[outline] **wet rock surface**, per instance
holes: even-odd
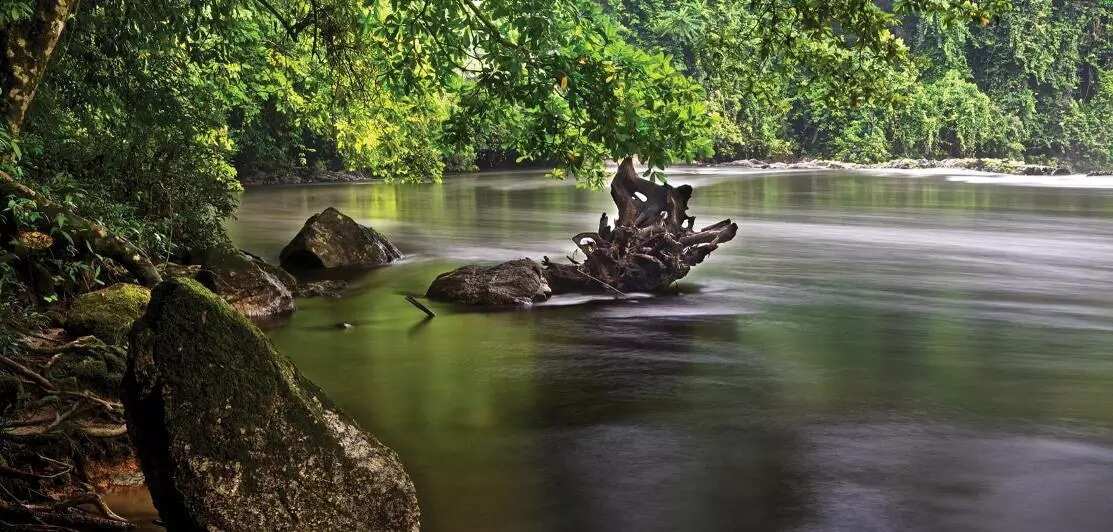
[[[157,509],[171,530],[418,530],[420,517],[414,487],[396,454],[342,413],[284,357],[256,327],[196,281],[178,278],[165,281],[157,287],[147,311],[132,331],[130,356],[122,390],[129,430]]]
[[[473,305],[494,306],[524,306],[548,299],[552,293],[541,266],[535,261],[528,259],[519,259],[487,267],[475,265],[468,265],[440,275],[433,281],[427,292],[427,297],[435,300]]]
[[[218,249],[207,254],[199,271],[194,275],[195,279],[207,285],[215,285],[217,293],[235,308],[246,316],[253,319],[264,319],[287,315],[295,310],[294,294],[297,289],[297,280],[281,268],[270,264],[258,257],[243,251],[234,249]]]
[[[324,211],[309,218],[301,230],[279,255],[282,267],[293,270],[331,269],[338,268],[366,268],[384,265],[402,258],[401,252],[383,235],[372,228],[361,225],[334,208],[330,207]]]

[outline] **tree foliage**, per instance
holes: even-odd
[[[725,118],[716,128],[714,141],[720,158],[822,156],[869,162],[892,157],[1006,156],[1061,160],[1083,171],[1110,167],[1109,122],[1098,119],[1105,73],[1113,67],[1108,30],[1113,14],[1110,3],[1081,1],[1021,0],[1010,2],[927,1],[911,2],[820,2],[804,0],[688,0],[680,2],[612,0],[611,10],[629,30],[632,39],[644,46],[661,47],[682,60],[685,73],[703,83],[712,107]]]
[[[357,171],[392,180],[436,180],[448,168],[471,168],[478,154],[502,153],[521,160],[554,161],[556,173],[596,187],[603,182],[603,161],[635,155],[655,169],[691,159],[819,155],[866,161],[898,156],[928,157],[1001,155],[1070,159],[1080,166],[1110,165],[1110,82],[1109,7],[1079,0],[903,0],[742,0],[483,0],[162,0],[138,3],[122,0],[87,0],[74,7],[18,135],[0,135],[1,166],[56,199],[73,198],[78,213],[131,237],[154,257],[167,257],[220,243],[222,222],[235,210],[239,174],[331,170]],[[39,17],[46,1],[2,0],[3,42]]]

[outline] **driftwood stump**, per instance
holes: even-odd
[[[663,290],[689,273],[691,267],[700,263],[721,244],[734,239],[738,225],[727,219],[698,230],[694,230],[695,218],[687,214],[688,204],[694,190],[688,185],[675,187],[653,183],[638,176],[631,158],[626,158],[620,165],[610,185],[610,193],[619,212],[613,228],[606,213],[602,215],[597,232],[579,233],[571,239],[587,259],[581,263],[559,264],[544,258],[545,273],[553,293],[610,291],[617,292],[649,292]]]

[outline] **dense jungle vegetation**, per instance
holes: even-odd
[[[894,45],[889,49],[839,49],[840,34],[801,34],[796,25],[812,26],[773,1],[758,8],[743,2],[702,2],[628,1],[614,7],[618,18],[640,45],[666,50],[689,77],[699,81],[708,96],[708,105],[719,117],[713,132],[717,158],[819,156],[858,162],[874,162],[896,157],[1006,157],[1066,161],[1079,171],[1107,167],[1113,159],[1113,134],[1108,118],[1113,110],[1113,86],[1106,75],[1113,64],[1113,46],[1108,33],[1113,9],[1108,2],[1018,0],[992,18],[956,18],[953,14],[934,12],[903,16],[878,33],[880,41]],[[755,38],[763,32],[774,32],[776,40]]]
[[[1113,159],[1113,83],[1108,79],[1113,60],[1108,30],[1113,10],[1107,3],[1078,0],[908,0],[895,2],[790,0],[572,0],[424,1],[262,0],[125,2],[121,0],[3,0],[0,5],[5,128],[0,138],[3,154],[5,239],[3,293],[10,297],[19,272],[39,271],[35,293],[49,302],[125,275],[103,260],[112,251],[83,235],[87,223],[98,222],[136,247],[115,249],[119,258],[137,251],[157,263],[225,242],[221,222],[235,211],[240,175],[348,170],[393,180],[427,180],[493,160],[552,162],[555,175],[601,185],[604,160],[636,155],[656,169],[681,161],[742,158],[830,157],[852,161],[876,161],[896,157],[992,156],[1064,161],[1080,171],[1108,167]],[[51,237],[51,252],[28,265],[28,243],[12,236],[32,227]],[[38,196],[16,191],[19,182]]]

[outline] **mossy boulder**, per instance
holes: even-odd
[[[293,270],[302,270],[348,268],[366,268],[384,265],[402,258],[401,252],[383,235],[372,228],[361,225],[334,208],[330,207],[309,218],[296,236],[281,252],[280,261],[283,267]]]
[[[542,267],[531,259],[518,259],[488,267],[469,265],[442,274],[433,281],[427,292],[427,297],[437,300],[471,305],[494,306],[528,306],[535,302],[547,300],[552,293]]]
[[[120,344],[125,341],[133,322],[142,315],[151,296],[150,290],[137,285],[120,283],[101,290],[80,295],[73,301],[65,320],[66,329],[75,334],[91,334],[110,344]]]
[[[129,431],[156,507],[170,530],[418,530],[420,517],[414,486],[396,454],[342,413],[282,355],[250,321],[193,279],[170,279],[157,286],[145,316],[138,321],[132,333],[130,355],[122,393]]]

